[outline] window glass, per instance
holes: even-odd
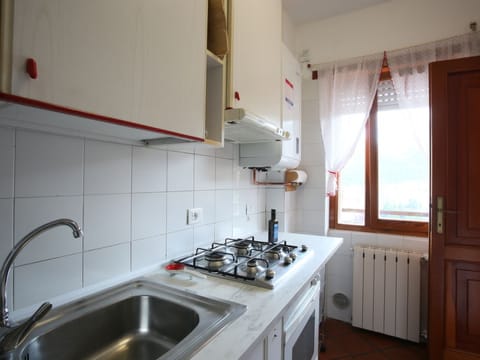
[[[352,225],[365,225],[365,158],[365,129],[359,140],[354,153],[351,159],[343,169],[339,177],[338,186],[338,223]]]
[[[382,110],[380,103],[377,115],[378,189],[378,219],[428,222],[429,204],[429,108],[396,109],[388,108]]]

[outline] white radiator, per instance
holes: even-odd
[[[416,342],[420,341],[421,312],[421,268],[420,261],[423,255],[418,253],[390,249],[356,246],[354,250],[353,271],[353,288],[352,325],[358,327]]]

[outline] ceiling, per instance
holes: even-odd
[[[284,8],[289,15],[294,24],[297,25],[315,21],[361,9],[374,5],[386,2],[391,0],[282,0]]]

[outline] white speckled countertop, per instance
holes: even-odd
[[[295,296],[326,263],[344,241],[340,238],[288,233],[279,233],[279,241],[287,240],[289,244],[299,245],[306,244],[313,253],[302,261],[302,266],[293,269],[288,275],[275,289],[271,290],[237,282],[209,276],[205,279],[180,275],[172,276],[162,269],[148,276],[149,280],[158,281],[163,284],[190,291],[203,296],[227,300],[242,304],[247,306],[247,312],[231,323],[196,353],[192,359],[198,360],[225,359],[240,359],[257,341],[266,335],[270,325],[279,318]],[[254,237],[259,240],[265,241],[268,237],[265,232]]]

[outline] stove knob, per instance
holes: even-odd
[[[292,259],[292,261],[295,261],[297,257],[298,256],[294,253],[292,253],[289,255]]]
[[[265,275],[266,280],[270,280],[274,278],[275,276],[275,271],[271,269],[267,269],[266,272],[266,277]]]
[[[292,262],[293,261],[291,257],[289,256],[285,256],[284,259],[284,265],[290,265]]]
[[[308,249],[309,248],[305,245],[301,245],[301,250],[302,252],[306,252]]]

